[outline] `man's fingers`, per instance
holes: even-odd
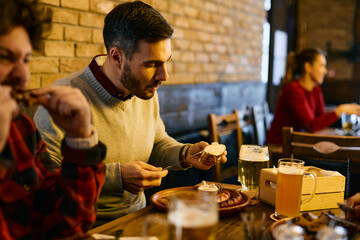
[[[168,171],[166,170],[162,170],[162,169],[161,167],[159,171],[158,168],[154,171],[150,170],[147,170],[144,174],[144,180],[152,180],[161,179],[167,175],[168,173]]]

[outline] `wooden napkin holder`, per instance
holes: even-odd
[[[338,208],[337,203],[344,203],[344,194],[346,178],[338,172],[334,171],[329,171],[321,169],[314,167],[309,166],[304,168],[307,171],[312,171],[316,173],[317,177],[316,184],[315,193],[312,199],[302,204],[300,211],[307,211],[325,209],[334,208]],[[263,168],[260,173],[259,187],[259,191],[260,200],[275,207],[276,186],[277,176],[277,168]],[[309,197],[312,191],[313,185],[313,181],[311,176],[305,176],[303,180],[302,193],[302,199],[305,199]]]

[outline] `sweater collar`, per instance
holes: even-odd
[[[116,88],[115,86],[106,75],[102,72],[100,68],[103,62],[103,61],[100,60],[108,55],[102,54],[94,57],[89,65],[89,67],[91,71],[94,75],[96,79],[103,88],[112,96],[120,100],[124,101],[130,99],[133,95],[131,94],[125,97],[124,96],[124,92]]]

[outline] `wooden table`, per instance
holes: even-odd
[[[360,136],[359,130],[355,131],[347,132],[341,129],[334,128],[328,127],[323,129],[322,129],[315,132],[314,133],[319,135],[332,136],[354,136],[356,137]]]
[[[243,222],[242,224],[240,213],[245,212],[253,212],[259,221],[264,211],[266,215],[266,219],[264,225],[267,229],[273,222],[269,217],[274,211],[273,207],[262,202],[260,202],[254,206],[248,206],[241,212],[231,216],[226,216],[220,218],[215,230],[215,235],[216,239],[223,240],[244,239]],[[160,212],[152,206],[147,206],[147,207],[122,217],[93,229],[89,232],[90,234],[94,233],[98,233],[115,236],[116,232],[121,229],[123,230],[122,236],[130,237],[131,236],[142,236],[142,226],[145,218],[153,214],[158,214],[165,217],[165,213]],[[151,228],[150,235],[157,236],[160,240],[168,238],[167,233],[164,229],[164,226],[160,224],[155,225]],[[269,236],[267,236],[268,240]]]
[[[266,229],[261,240],[273,240],[269,228],[274,221],[269,217],[275,211],[274,207],[260,201],[255,205],[250,205],[246,207],[241,211],[233,215],[220,217],[217,225],[215,228],[215,239],[220,240],[225,240],[244,239],[244,225],[241,219],[241,213],[254,213],[256,219],[260,222],[263,212],[267,215],[263,224]],[[160,211],[150,205],[133,213],[127,215],[100,226],[89,231],[90,234],[97,233],[115,236],[118,230],[123,230],[121,237],[142,236],[142,227],[144,222],[147,217],[152,216],[159,215],[166,218],[166,213]],[[155,236],[162,240],[168,239],[168,232],[163,229],[167,228],[161,224],[153,224],[154,220],[149,233],[151,236]],[[222,184],[223,188],[239,190],[240,185],[226,184]],[[257,193],[253,191],[245,192],[251,199]],[[323,210],[318,210],[316,211],[310,211],[316,215],[320,215]],[[341,211],[338,209],[331,209],[338,215]]]
[[[338,135],[340,134],[337,134],[335,129],[337,128],[335,128],[328,127],[323,129],[322,129],[315,132],[313,133],[320,135],[333,136]]]

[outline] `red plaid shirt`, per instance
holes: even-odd
[[[101,187],[104,181],[105,168],[102,162],[105,156],[106,150],[105,146],[100,143],[92,149],[84,150],[72,149],[63,142],[62,151],[64,158],[61,168],[52,162],[46,150],[46,145],[37,131],[33,122],[24,115],[19,115],[12,123],[7,144],[0,156],[0,239],[4,240],[13,239],[54,239],[72,235],[77,232],[86,232],[94,222],[96,217],[95,204],[100,193]]]

